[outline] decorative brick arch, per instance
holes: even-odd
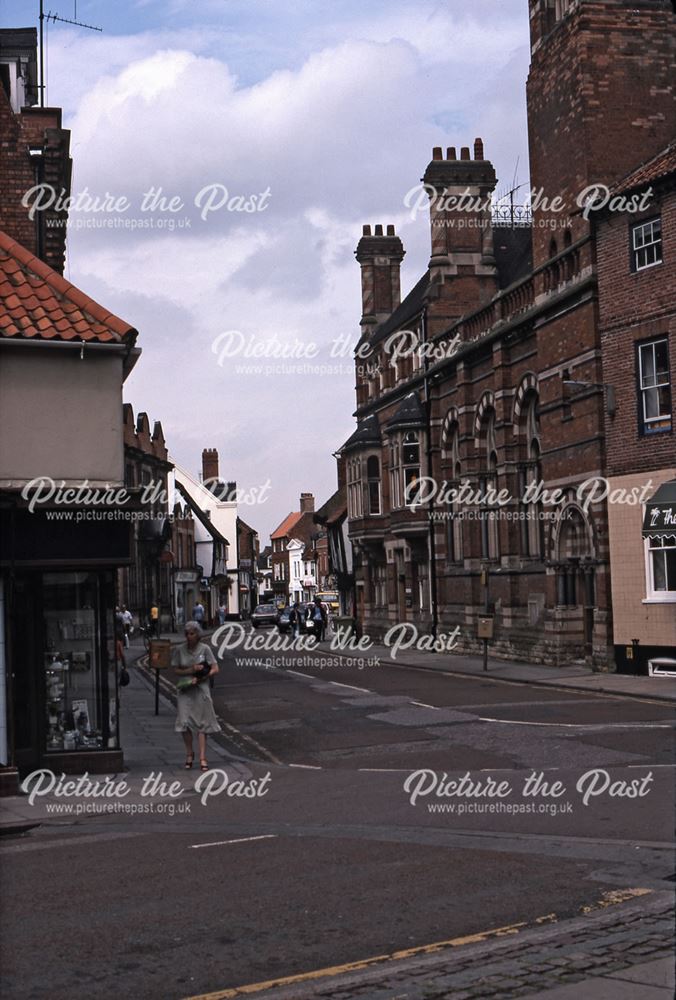
[[[478,404],[475,415],[474,424],[474,433],[475,447],[480,448],[480,437],[481,427],[485,413],[489,409],[496,410],[495,398],[492,391],[486,390],[482,396]]]
[[[529,372],[523,376],[516,391],[514,399],[512,419],[513,425],[513,433],[516,438],[521,432],[521,417],[523,410],[523,405],[527,395],[532,391],[538,393],[539,391],[537,376],[533,373]]]
[[[593,519],[576,501],[570,498],[563,504],[560,511],[552,524],[550,538],[549,557],[552,562],[558,562],[560,558],[564,557],[564,553],[560,552],[560,546],[562,530],[571,516],[576,517],[581,526],[585,544],[586,551],[579,554],[587,558],[597,558],[597,545],[596,534]]]
[[[459,413],[456,407],[451,407],[448,411],[443,424],[441,436],[441,445],[442,455],[445,455],[448,443],[448,437],[451,427],[455,424],[459,425]]]

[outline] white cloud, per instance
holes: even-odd
[[[172,452],[180,463],[196,472],[203,446],[219,447],[223,475],[248,486],[273,479],[270,503],[247,512],[245,518],[265,534],[296,506],[300,490],[313,491],[321,504],[335,488],[335,463],[330,454],[353,429],[354,375],[245,375],[232,362],[219,367],[210,346],[218,332],[233,328],[248,336],[317,342],[323,352],[316,362],[351,365],[350,357],[329,359],[328,346],[342,334],[357,339],[360,308],[359,272],[353,254],[363,222],[395,222],[407,249],[401,286],[406,293],[428,263],[429,234],[425,218],[410,221],[402,203],[405,192],[419,181],[434,145],[467,145],[480,134],[505,186],[520,155],[522,176],[526,168],[524,91],[527,55],[523,13],[481,0],[470,17],[469,6],[338,4],[330,18],[300,17],[307,4],[232,5],[241,20],[207,31],[205,24],[130,36],[77,38],[77,74],[72,71],[76,36],[61,31],[51,42],[51,100],[71,107],[75,189],[127,195],[132,206],[128,215],[141,219],[140,198],[151,185],[182,198],[190,230],[73,229],[69,238],[69,278],[138,328],[143,355],[127,385],[127,399],[162,422]],[[192,203],[197,192],[208,183],[223,183],[231,194],[258,195],[270,187],[269,208],[259,213],[217,212],[204,222]],[[241,78],[246,58],[243,39],[252,41],[255,15],[263,20],[251,61],[276,59],[275,67],[255,80]],[[217,4],[203,10],[217,18]],[[173,13],[188,15],[179,3]]]

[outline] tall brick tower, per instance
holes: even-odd
[[[531,65],[527,86],[531,184],[536,190],[541,188],[548,199],[560,196],[567,207],[556,216],[562,220],[570,216],[572,241],[585,235],[588,227],[576,204],[579,193],[592,184],[611,184],[668,145],[676,133],[676,5],[670,0],[530,0]],[[535,268],[553,254],[552,238],[556,239],[558,251],[562,249],[561,235],[540,223],[552,213],[537,207],[534,214],[534,264]]]

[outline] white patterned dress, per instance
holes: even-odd
[[[177,692],[177,715],[175,726],[175,732],[185,732],[189,730],[209,734],[221,732],[221,728],[216,718],[208,678],[197,684]],[[189,650],[187,643],[172,647],[172,666],[184,668],[205,662],[211,665],[216,663],[212,650],[206,643],[199,642],[193,650]]]

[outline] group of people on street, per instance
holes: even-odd
[[[322,603],[319,597],[315,597],[312,607],[307,611],[301,605],[297,600],[293,605],[290,612],[289,619],[291,625],[294,638],[298,638],[301,629],[309,617],[313,621],[314,633],[316,634],[318,641],[323,641],[326,635],[330,622],[327,606]]]

